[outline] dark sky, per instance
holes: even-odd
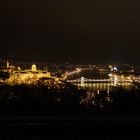
[[[140,64],[140,0],[16,0],[18,1],[10,0],[1,0],[0,3],[0,57],[8,57],[10,56],[15,59],[21,60],[59,62],[73,62],[80,63],[84,62],[93,63],[125,63]]]

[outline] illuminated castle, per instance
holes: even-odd
[[[13,71],[12,73],[11,71],[10,77],[7,81],[8,83],[13,84],[23,84],[21,83],[26,84],[31,84],[36,83],[39,79],[44,78],[49,78],[51,77],[51,73],[45,70],[37,70],[37,67],[34,63],[31,67],[31,69],[21,70],[21,69],[19,66],[18,69]]]

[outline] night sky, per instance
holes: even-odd
[[[0,57],[10,57],[16,60],[29,61],[41,61],[56,62],[85,63],[91,63],[95,64],[100,63],[121,63],[140,64],[140,0],[16,0],[18,1],[10,0],[1,0],[0,3]]]

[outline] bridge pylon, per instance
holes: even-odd
[[[80,78],[81,86],[84,86],[85,82],[85,78],[83,77]]]

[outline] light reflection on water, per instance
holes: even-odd
[[[92,90],[99,90],[104,91],[113,86],[114,86],[114,83],[85,83],[81,85],[80,83],[78,84],[74,84],[77,85],[79,87],[80,87]],[[127,82],[125,83],[117,83],[116,87],[117,86],[121,86],[128,89],[134,84]]]
[[[91,83],[77,84],[78,87],[83,88],[87,90],[86,95],[87,96],[82,97],[80,103],[81,104],[92,105],[92,107],[90,105],[91,109],[93,107],[97,108],[96,107],[101,109],[106,108],[108,108],[108,104],[109,105],[113,104],[114,100],[112,97],[112,94],[114,90],[113,89],[115,88],[111,88],[115,86],[115,87],[123,87],[124,89],[131,90],[131,89],[133,85],[133,83],[126,82],[122,83],[118,83],[115,85],[113,85],[115,84],[110,82],[106,83],[101,83],[97,82],[99,83]]]

